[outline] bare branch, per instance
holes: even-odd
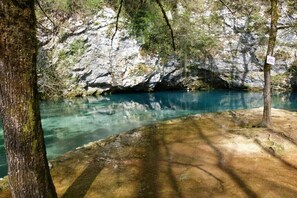
[[[163,7],[160,1],[161,0],[156,0],[156,1],[160,8],[162,12],[164,18],[168,27],[169,27],[171,34],[172,46],[174,51],[176,50],[174,36],[173,30],[170,24],[169,20]]]
[[[40,0],[36,0],[36,2],[38,6],[42,12],[50,22],[54,25],[54,29],[57,27],[53,21],[52,19],[51,21],[51,19],[46,13],[42,7],[39,1]]]
[[[124,0],[121,0],[120,3],[120,4],[116,18],[116,25],[114,34],[112,35],[111,42],[111,46],[112,46],[114,38],[118,30],[118,27],[119,17],[122,9],[123,3]]]
[[[278,30],[282,29],[293,28],[297,28],[297,24],[291,24],[293,25],[288,25],[278,26],[277,28]]]
[[[233,16],[235,12],[233,12],[231,8],[222,0],[218,0],[232,13]]]

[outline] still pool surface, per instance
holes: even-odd
[[[41,110],[43,129],[44,129],[48,158],[51,159],[85,144],[89,142],[104,138],[108,136],[133,129],[142,126],[166,120],[196,114],[241,109],[248,109],[262,106],[262,94],[259,92],[227,91],[218,90],[214,91],[188,92],[166,92],[146,93],[124,94],[115,94],[110,96],[90,97],[86,98],[70,99],[58,101],[47,101],[41,103]],[[293,111],[297,111],[297,94],[289,93],[273,95],[273,107],[285,109]],[[0,178],[7,174],[7,166],[5,156],[2,126],[0,122]]]

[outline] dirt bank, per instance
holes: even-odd
[[[261,117],[262,109],[252,109],[254,110],[232,111],[218,113],[192,116],[187,118],[168,121],[159,124],[141,128],[103,140],[95,142],[68,153],[51,162],[53,166],[52,174],[57,191],[60,197],[105,197],[192,197],[270,197],[295,197],[297,193],[297,113],[282,110],[272,109],[274,128],[266,129],[257,127]]]

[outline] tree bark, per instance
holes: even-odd
[[[47,160],[41,122],[37,92],[36,58],[37,52],[36,25],[36,19],[34,9],[34,0],[1,0],[0,3],[0,104],[0,108],[3,124],[6,153],[8,164],[8,169],[9,182],[13,197],[22,197],[27,198],[32,197],[57,197],[53,183],[51,178]]]
[[[264,100],[264,105],[263,116],[261,125],[264,127],[270,127],[271,125],[271,65],[267,63],[267,56],[270,55],[272,56],[273,54],[276,40],[277,32],[278,12],[277,0],[271,0],[271,26],[269,32],[269,38],[268,45],[265,62],[264,65],[264,88],[263,92]]]

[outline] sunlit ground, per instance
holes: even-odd
[[[274,127],[270,129],[257,128],[262,113],[262,109],[243,111],[230,111],[222,113],[209,114],[170,121],[137,130],[91,144],[61,157],[52,162],[53,166],[52,174],[59,197],[206,197],[295,197],[297,190],[297,182],[296,178],[297,170],[297,121],[297,113],[280,110],[273,110],[273,119]]]

